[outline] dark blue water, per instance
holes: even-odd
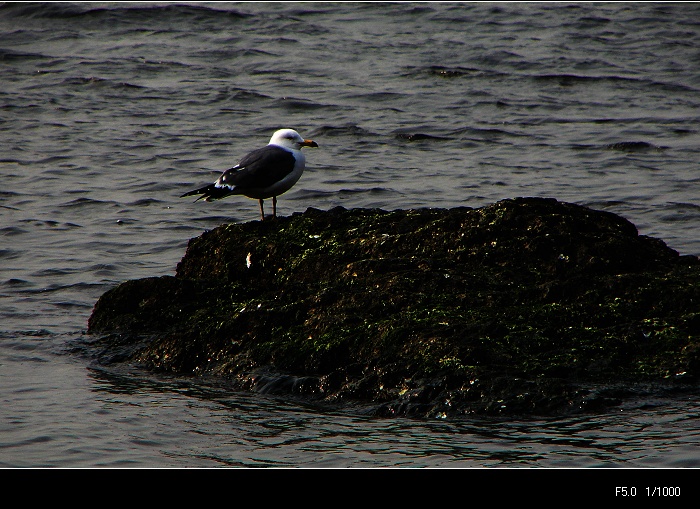
[[[700,255],[700,51],[700,3],[533,4],[529,3],[240,3],[8,3],[0,5],[0,446],[0,467],[179,466],[379,466],[700,467],[698,401],[656,401],[607,414],[566,420],[439,422],[363,418],[352,413],[326,414],[291,402],[232,392],[214,382],[99,369],[76,350],[97,297],[123,280],[174,273],[189,239],[222,223],[258,220],[257,202],[239,196],[208,204],[179,198],[183,192],[211,181],[246,152],[265,144],[276,128],[292,127],[321,146],[307,151],[307,170],[294,188],[279,198],[279,215],[338,206],[395,208],[479,206],[518,196],[545,196],[615,212],[683,254]]]

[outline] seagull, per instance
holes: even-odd
[[[209,201],[220,199],[230,195],[242,195],[259,201],[261,216],[261,220],[265,220],[263,200],[271,197],[273,201],[273,211],[272,218],[276,217],[277,197],[290,189],[300,179],[305,167],[305,157],[301,150],[302,147],[318,147],[316,141],[305,139],[294,129],[280,129],[273,134],[267,146],[255,150],[247,154],[233,167],[223,172],[214,183],[185,193],[181,197],[200,195],[195,201],[202,199]]]

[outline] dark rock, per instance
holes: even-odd
[[[89,333],[102,336],[94,345],[107,350],[117,344],[123,360],[124,344],[135,345],[128,359],[153,370],[227,376],[236,387],[275,394],[292,394],[320,404],[357,406],[377,415],[448,416],[469,414],[546,415],[599,411],[622,403],[633,391],[618,390],[612,395],[594,387],[651,383],[694,388],[700,367],[700,264],[695,256],[681,256],[659,240],[639,235],[634,225],[617,215],[550,199],[518,198],[479,208],[396,210],[334,208],[326,212],[314,209],[272,221],[224,225],[191,240],[174,276],[128,281],[105,293],[97,302],[89,321]]]

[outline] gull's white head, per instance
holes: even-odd
[[[270,145],[275,145],[294,150],[300,150],[303,146],[312,147],[318,147],[317,143],[312,140],[304,139],[299,133],[292,129],[280,129],[273,134],[269,142]]]

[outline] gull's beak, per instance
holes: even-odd
[[[311,140],[307,140],[305,139],[301,144],[302,148],[303,146],[312,147],[318,147],[318,145],[315,141]]]

